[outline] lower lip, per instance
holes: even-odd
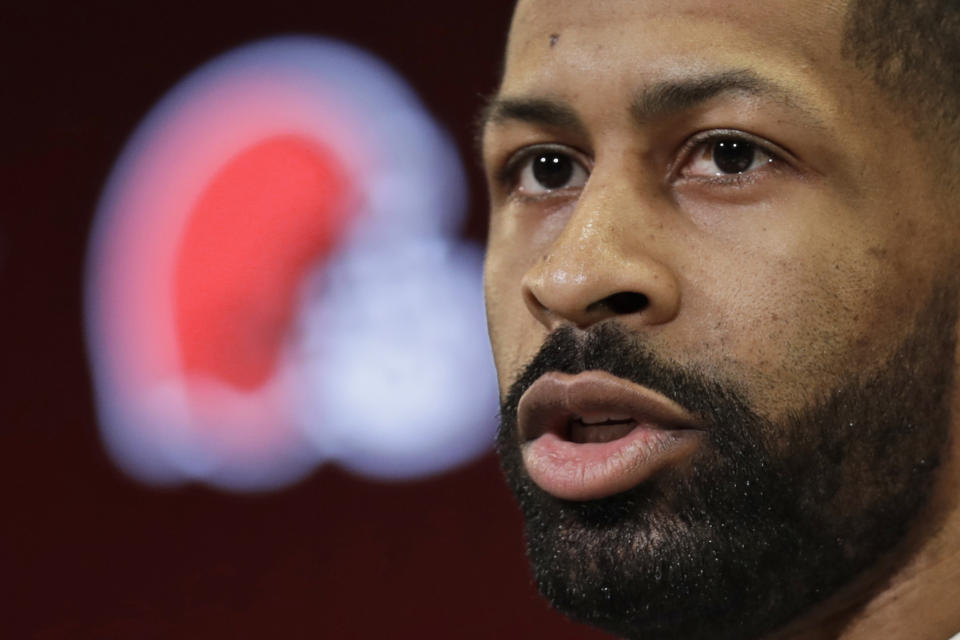
[[[604,498],[627,490],[645,481],[666,466],[677,464],[688,458],[697,447],[701,431],[695,430],[667,430],[645,427],[641,425],[622,438],[604,443],[576,443],[564,440],[555,434],[548,432],[523,445],[522,453],[524,464],[532,480],[542,489],[560,499],[583,501]]]

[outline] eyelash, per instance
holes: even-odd
[[[695,158],[697,150],[724,141],[736,141],[751,145],[769,158],[768,165],[781,166],[789,154],[769,141],[736,129],[712,129],[694,135],[687,139],[674,155],[677,159],[668,166],[667,177],[671,180],[684,179],[679,174],[680,170]],[[496,175],[497,182],[502,185],[515,196],[521,173],[532,158],[539,154],[548,153],[556,153],[570,157],[571,161],[580,165],[589,175],[592,168],[590,164],[581,160],[584,155],[568,146],[559,144],[538,144],[521,149],[509,157]],[[749,171],[705,177],[701,176],[690,177],[686,179],[722,186],[740,186],[748,184],[756,179],[757,168]],[[550,196],[554,192],[547,192],[526,197],[536,199]]]
[[[559,144],[537,144],[523,148],[511,155],[497,173],[496,178],[498,183],[512,189],[519,183],[520,174],[530,160],[538,154],[553,153],[564,155],[570,157],[572,161],[581,165],[590,174],[590,168],[587,164],[579,160],[578,153],[572,152],[571,147]]]
[[[678,160],[670,165],[668,175],[672,180],[680,179],[679,171],[696,157],[698,149],[712,146],[724,141],[733,141],[749,144],[768,157],[767,167],[778,169],[788,162],[789,153],[785,150],[767,140],[736,129],[713,129],[693,135],[683,144],[675,155]],[[688,179],[710,184],[737,186],[747,184],[755,179],[759,169],[753,169],[749,171],[705,177],[693,177]]]

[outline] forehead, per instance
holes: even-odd
[[[582,85],[585,77],[607,80],[619,85],[719,69],[756,69],[788,80],[793,76],[816,73],[825,77],[843,70],[841,50],[845,1],[775,0],[760,2],[738,0],[519,0],[508,43],[503,89],[507,91],[552,91],[572,78]]]
[[[831,21],[844,15],[846,0],[768,0],[764,2],[755,2],[748,0],[595,0],[588,2],[581,0],[519,0],[514,15],[513,26],[530,27],[531,23],[543,26],[568,26],[574,23],[589,25],[604,23],[627,26],[633,20],[672,20],[678,17],[728,23],[743,23],[755,28],[769,28],[784,20],[795,23],[807,23],[809,32],[814,33],[825,25],[816,23],[821,17]]]

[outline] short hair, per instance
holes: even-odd
[[[960,89],[960,2],[956,0],[850,0],[844,24],[843,53],[859,68],[870,75],[881,89],[890,95],[895,106],[900,106],[914,123],[914,134],[921,140],[942,146],[948,158],[960,165]]]

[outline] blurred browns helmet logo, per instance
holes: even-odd
[[[448,469],[484,453],[492,444],[497,392],[483,317],[480,249],[457,238],[466,203],[465,179],[456,149],[403,80],[381,62],[356,48],[321,38],[285,37],[255,43],[225,54],[195,71],[167,94],[138,127],[116,163],[99,202],[89,248],[86,279],[86,325],[101,431],[112,458],[131,475],[155,485],[197,480],[232,489],[264,489],[292,483],[322,461],[333,461],[363,475],[384,478],[416,477]]]

